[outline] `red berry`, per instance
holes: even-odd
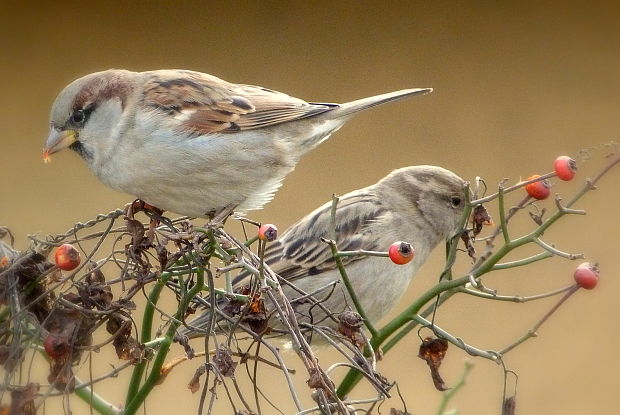
[[[550,194],[550,190],[551,186],[545,178],[544,180],[539,181],[526,185],[525,189],[530,196],[536,199],[541,200],[546,199]],[[532,180],[540,177],[540,175],[533,175],[526,179],[526,181]]]
[[[573,179],[577,170],[577,165],[575,160],[567,156],[560,156],[555,160],[554,165],[554,169],[557,176],[559,179],[566,181]]]
[[[591,289],[595,288],[598,282],[599,278],[599,270],[597,264],[593,264],[589,262],[584,262],[577,267],[574,273],[574,278],[577,284],[581,287],[587,289]]]
[[[391,260],[396,264],[401,265],[405,264],[409,262],[414,258],[415,252],[413,246],[407,242],[399,241],[394,243],[389,247],[388,254]]]
[[[70,244],[64,244],[57,248],[55,255],[55,262],[57,266],[61,269],[66,271],[70,271],[74,269],[79,265],[81,261],[79,252]]]
[[[46,352],[51,358],[56,359],[65,356],[69,351],[69,345],[65,339],[58,335],[53,333],[49,333],[45,338],[43,344],[44,348]]]
[[[258,238],[263,241],[272,242],[276,240],[278,234],[278,230],[276,226],[272,224],[264,224],[262,225],[261,225],[258,231]]]

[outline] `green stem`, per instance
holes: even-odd
[[[128,400],[123,415],[131,415],[135,414],[153,388],[157,385],[161,375],[161,369],[164,363],[177,330],[182,320],[186,309],[193,297],[199,293],[204,287],[204,269],[200,266],[196,269],[197,278],[196,283],[181,300],[176,313],[167,330],[164,338],[161,343],[154,361],[150,372],[141,388],[132,395],[128,395]],[[165,284],[166,280],[162,277],[153,290],[150,297],[151,300],[158,300],[161,290]],[[146,305],[152,309],[148,321],[152,322],[155,301]],[[148,333],[150,338],[150,323]],[[155,296],[152,294],[157,291]]]
[[[146,343],[151,340],[153,319],[155,308],[155,304],[158,302],[161,292],[165,286],[167,281],[171,278],[172,274],[167,272],[164,272],[153,287],[144,310],[142,322],[142,328],[140,338],[140,343]],[[138,391],[144,371],[146,367],[147,361],[143,360],[133,370],[129,386],[127,391],[126,402],[131,402]]]
[[[447,406],[449,402],[454,396],[466,383],[466,379],[470,371],[473,367],[472,363],[466,361],[464,369],[460,379],[458,383],[448,390],[443,393],[442,400],[439,407],[437,411],[437,415],[444,415]]]
[[[501,183],[498,190],[498,205],[500,220],[500,224],[505,244],[508,244],[510,241],[509,233],[508,232],[506,216],[505,212],[504,193],[504,188]]]
[[[339,252],[334,241],[331,241],[327,241],[331,249],[335,261],[346,289],[350,296],[357,312],[359,313],[363,320],[365,325],[373,338],[379,333],[369,319],[351,283],[345,268],[339,255]]]
[[[118,415],[122,413],[122,411],[107,401],[99,395],[97,393],[93,392],[91,387],[81,387],[77,386],[75,390],[75,394],[81,399],[91,406],[90,407],[102,415]]]
[[[436,296],[446,291],[456,288],[469,282],[469,277],[465,276],[454,280],[445,280],[440,282],[428,290],[414,301],[408,308],[391,321],[374,335],[371,340],[371,345],[375,350],[390,336],[401,327],[409,322],[414,315],[418,313],[421,308]],[[355,369],[351,369],[340,384],[337,390],[338,396],[342,398],[351,391],[354,386],[358,383],[362,376],[360,372]]]
[[[247,248],[248,247],[255,243],[258,239],[258,235],[256,235],[246,241],[244,244]]]
[[[525,258],[518,260],[503,263],[499,264],[495,264],[490,271],[495,271],[517,267],[527,265],[553,256],[553,254],[547,251],[545,251],[535,255]]]
[[[416,320],[412,320],[401,330],[389,339],[381,349],[384,355],[392,348],[413,329],[420,325]],[[441,294],[438,301],[434,303],[418,314],[423,317],[426,317],[435,311],[435,309],[439,307],[459,291],[455,290],[451,290]]]

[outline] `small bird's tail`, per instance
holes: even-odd
[[[364,98],[339,105],[337,108],[325,114],[330,118],[342,118],[375,106],[413,96],[425,94],[432,92],[432,88],[416,88],[412,89],[407,89]]]
[[[295,143],[297,146],[297,152],[299,156],[314,148],[329,138],[331,134],[338,130],[348,119],[358,112],[386,103],[417,95],[421,95],[431,92],[433,88],[413,88],[387,93],[357,100],[342,104],[310,103],[323,108],[317,113],[309,114],[307,118],[313,120],[309,122],[313,128],[308,128],[308,124],[297,123],[299,128]],[[317,128],[311,124],[319,124]],[[320,119],[323,123],[317,123]]]

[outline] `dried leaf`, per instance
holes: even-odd
[[[468,256],[473,259],[472,260],[476,261],[476,253],[475,249],[473,245],[473,239],[470,235],[469,231],[468,230],[464,230],[461,234],[461,239],[464,243],[467,250]]]
[[[196,393],[200,388],[200,377],[206,372],[207,366],[203,364],[199,367],[197,369],[188,384],[188,388],[192,393]]]
[[[135,250],[141,247],[143,242],[145,238],[145,231],[144,227],[140,221],[133,219],[126,219],[126,227],[132,238],[132,244]]]
[[[311,368],[309,371],[310,377],[307,381],[308,386],[313,389],[322,388],[324,386],[321,379],[321,375],[319,371],[315,368]]]
[[[120,313],[113,313],[108,320],[106,324],[106,331],[115,337],[113,342],[118,358],[122,360],[128,360],[135,364],[140,362],[144,357],[144,347],[131,336],[131,319],[128,317]]]
[[[411,413],[401,410],[393,408],[391,408],[390,411],[390,415],[411,415]]]
[[[9,266],[2,274],[0,278],[0,304],[5,303],[9,295],[20,295],[20,301],[29,306],[29,311],[33,313],[39,321],[44,321],[49,314],[54,297],[53,293],[47,292],[47,280],[40,278],[41,274],[53,266],[43,255],[35,252],[28,252],[17,262]]]
[[[19,387],[11,392],[11,404],[10,409],[7,413],[11,415],[36,415],[36,408],[34,404],[34,399],[37,395],[39,388],[38,384],[31,383],[21,387]]]
[[[481,231],[484,225],[489,226],[494,225],[491,217],[486,209],[483,205],[478,205],[474,207],[472,215],[473,233],[474,237],[478,235]]]
[[[60,391],[73,392],[75,385],[75,377],[72,370],[71,359],[71,353],[50,361],[50,373],[48,376],[48,382]]]
[[[224,376],[229,377],[233,377],[237,363],[234,362],[232,358],[232,354],[229,348],[221,344],[216,350],[215,355],[212,360],[217,367],[218,371]]]
[[[250,287],[246,285],[239,288],[240,289],[235,289],[235,293],[246,295],[252,295],[250,301],[246,302],[234,299],[234,298],[227,301],[225,305],[221,307],[221,310],[228,315],[232,317],[241,314],[242,316],[242,322],[248,325],[255,333],[260,334],[266,333],[269,330],[267,318],[267,313],[264,301],[261,297],[260,293],[251,294]]]
[[[502,411],[502,415],[514,415],[516,410],[516,396],[510,396],[512,397],[507,397],[504,401]]]
[[[55,308],[50,314],[49,318],[46,320],[44,328],[49,332],[46,338],[51,338],[60,345],[68,349],[66,354],[61,354],[57,356],[51,356],[50,367],[50,373],[47,380],[57,389],[63,391],[73,391],[75,381],[72,369],[72,364],[79,362],[83,351],[81,346],[90,346],[92,343],[92,332],[95,326],[96,320],[91,316],[77,310],[71,309]]]
[[[543,207],[540,211],[539,213],[529,212],[528,212],[530,216],[535,223],[540,226],[543,224],[543,217],[546,212],[546,208]]]
[[[339,322],[338,331],[346,337],[357,347],[361,349],[364,346],[365,342],[364,338],[361,332],[361,328],[363,324],[363,320],[361,316],[357,313],[352,311],[345,311],[338,316]]]
[[[445,339],[426,337],[420,347],[418,357],[426,361],[430,369],[432,380],[437,390],[444,391],[449,389],[441,377],[438,370],[444,357],[445,357],[448,347],[448,343]]]
[[[0,345],[0,366],[4,365],[4,364],[7,360],[10,354],[10,350],[8,346],[6,345]]]

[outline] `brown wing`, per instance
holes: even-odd
[[[218,132],[224,133],[261,128],[297,119],[305,118],[325,112],[339,106],[335,104],[312,104],[279,92],[256,86],[232,84],[211,75],[190,71],[172,70],[145,72],[146,79],[143,98],[144,104],[154,110],[167,114],[169,123],[178,129],[200,135]]]
[[[321,237],[328,237],[330,227],[331,203],[327,203],[307,216],[287,230],[283,236],[275,242],[268,245],[265,254],[265,262],[278,274],[286,280],[293,281],[298,278],[315,275],[335,269],[336,265],[329,246],[321,241]],[[377,250],[382,249],[375,244],[377,238],[373,236],[367,225],[372,222],[379,220],[389,213],[375,194],[364,189],[349,194],[340,200],[336,213],[336,242],[340,251],[367,250]],[[248,275],[241,274],[232,282],[236,285],[248,280]],[[363,257],[345,257],[342,259],[344,266]]]

